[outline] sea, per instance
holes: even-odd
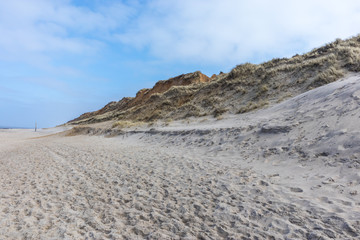
[[[19,127],[6,127],[0,126],[0,129],[29,129],[31,128]]]

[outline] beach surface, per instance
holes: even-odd
[[[0,130],[0,235],[2,239],[358,239],[360,235],[360,134],[359,117],[360,93],[359,76],[353,76],[311,91],[264,110],[242,115],[225,116],[223,120],[209,119],[191,123],[179,121],[162,126],[161,124],[146,128],[132,129],[112,138],[102,135],[75,135],[61,132],[67,129],[57,128],[42,130]]]

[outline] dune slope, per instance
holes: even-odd
[[[360,124],[360,75],[352,74],[340,80],[297,96],[269,108],[238,115],[230,115],[219,121],[211,120],[190,124],[175,121],[167,126],[155,125],[150,129],[129,130],[116,137],[79,135],[68,137],[62,134],[43,137],[47,134],[5,130],[0,131],[0,139],[8,139],[0,145],[0,200],[0,236],[10,239],[191,239],[358,239],[360,235],[360,148]]]
[[[210,78],[199,72],[184,74],[165,81],[160,81],[151,89],[141,89],[134,98],[124,98],[117,102],[111,102],[103,108],[97,111],[84,114],[68,123],[74,125],[94,123],[109,121],[153,122],[159,120],[165,120],[170,121],[192,117],[211,116],[218,117],[225,113],[239,114],[267,107],[315,88],[335,81],[351,73],[356,73],[360,71],[360,35],[346,40],[337,40],[324,46],[302,55],[295,55],[291,58],[276,59],[260,64],[245,63],[237,66],[228,73],[221,73]]]

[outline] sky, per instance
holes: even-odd
[[[345,39],[360,34],[360,1],[355,0],[222,0],[51,0],[0,0],[0,127],[33,127],[36,121],[39,128],[53,127],[75,118],[85,112],[98,110],[110,101],[117,101],[124,97],[133,97],[141,88],[150,88],[159,80],[164,80],[185,73],[193,72],[198,70],[209,76],[222,72],[228,72],[237,65],[248,62],[253,63],[261,63],[276,58],[289,57],[309,51],[339,38]]]

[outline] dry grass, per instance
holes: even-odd
[[[143,122],[136,122],[124,120],[122,120],[115,122],[112,126],[112,128],[124,129],[125,128],[136,127],[146,124]]]
[[[261,85],[259,88],[259,92],[262,94],[268,92],[269,90],[268,86],[265,84]]]
[[[279,103],[283,101],[292,97],[293,97],[290,93],[286,95],[285,95],[278,99],[276,103]]]
[[[238,112],[238,114],[249,112],[266,106],[270,104],[269,103],[268,101],[262,101],[258,102],[248,102],[248,104],[247,105],[240,108]]]
[[[318,87],[332,82],[344,76],[344,74],[343,70],[339,69],[337,69],[334,67],[330,67],[324,71],[319,73],[312,83],[310,84],[308,88],[310,89]]]
[[[126,101],[113,104],[109,107],[110,111],[76,122],[83,124],[115,119],[121,120],[117,127],[128,127],[133,125],[135,121],[146,122],[167,119],[172,119],[176,120],[191,117],[200,117],[206,115],[220,116],[226,112],[241,113],[252,111],[282,101],[290,96],[295,96],[308,90],[337,80],[351,72],[360,72],[360,35],[347,40],[337,40],[302,55],[297,54],[290,58],[277,58],[259,65],[248,63],[238,65],[229,72],[215,76],[211,82],[182,86],[173,86],[165,92],[152,95],[144,104],[133,106],[127,106]]]
[[[213,111],[213,116],[216,118],[218,118],[225,113],[228,112],[228,109],[224,108],[218,108]]]

